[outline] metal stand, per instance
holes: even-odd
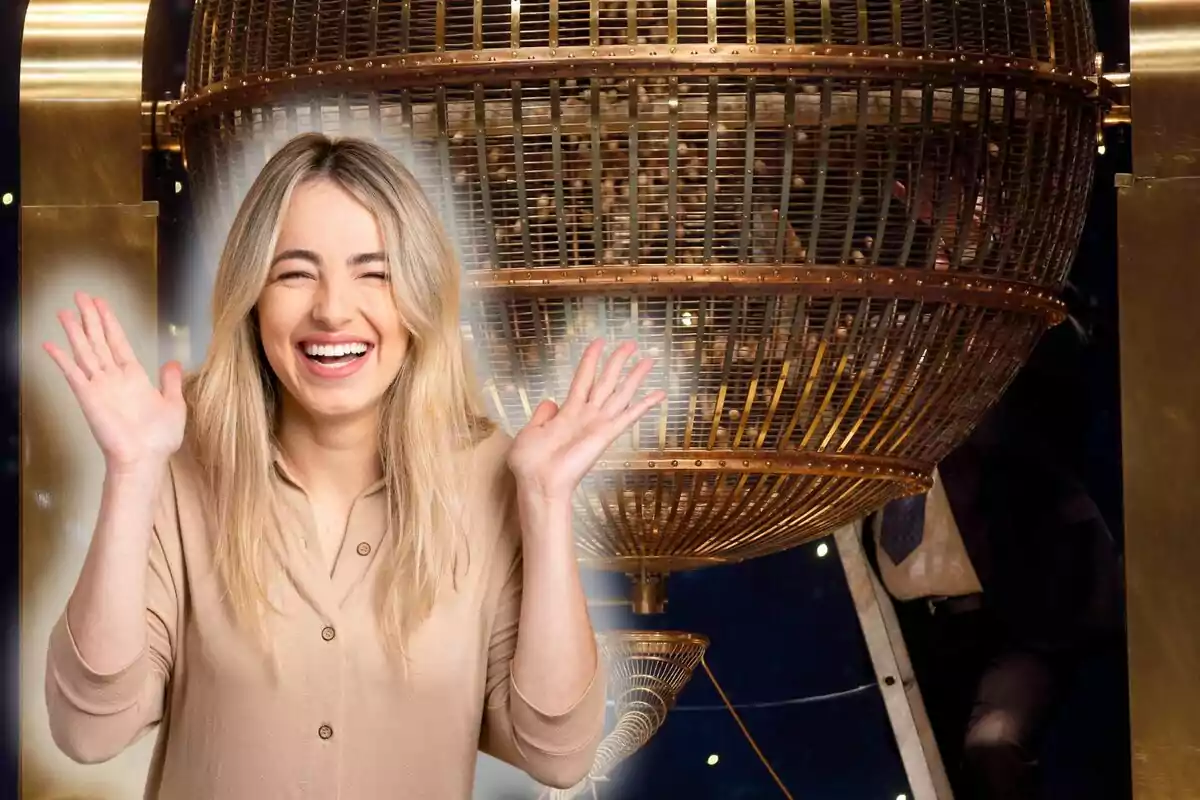
[[[912,795],[910,800],[952,800],[953,796],[925,709],[891,600],[868,561],[862,542],[862,522],[841,528],[833,534],[837,549],[900,753]]]

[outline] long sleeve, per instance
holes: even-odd
[[[159,722],[163,717],[167,686],[171,678],[174,661],[182,579],[182,557],[173,476],[168,473],[157,512],[148,557],[146,601],[146,647],[136,660],[114,673],[100,673],[91,668],[78,651],[65,610],[52,630],[49,643],[45,687],[51,733],[60,750],[79,763],[99,763],[115,757]]]
[[[481,750],[519,768],[544,785],[567,789],[587,776],[604,731],[606,688],[605,668],[600,658],[591,682],[577,701],[563,712],[548,713],[530,702],[514,681],[512,666],[517,644],[522,592],[522,565],[519,553],[511,560],[497,603],[489,645],[485,704]]]

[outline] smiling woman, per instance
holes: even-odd
[[[245,621],[258,622],[269,555],[259,544],[270,539],[269,490],[270,459],[278,457],[310,493],[327,494],[316,506],[325,562],[332,569],[352,500],[361,488],[381,476],[391,491],[390,527],[407,533],[381,564],[389,598],[380,610],[385,643],[397,650],[429,611],[462,546],[456,459],[448,458],[493,432],[481,411],[459,334],[459,267],[440,221],[414,177],[391,155],[359,139],[334,142],[315,133],[295,138],[272,158],[249,191],[226,242],[214,288],[212,342],[206,360],[188,386],[197,457],[203,464],[240,464],[242,469],[215,472],[210,489],[225,523],[218,542],[218,564],[229,587],[234,611]],[[343,368],[312,359],[307,348],[364,343],[370,352]],[[249,425],[253,436],[237,435]]]
[[[469,797],[477,749],[516,765],[544,784],[567,787],[585,777],[603,730],[605,682],[574,557],[570,494],[606,448],[664,395],[634,398],[651,364],[645,359],[624,373],[633,348],[623,346],[601,367],[602,341],[589,346],[562,406],[546,400],[514,439],[502,434],[481,413],[459,335],[459,268],[442,227],[412,176],[389,154],[367,142],[303,135],[287,144],[264,166],[233,222],[215,282],[211,347],[199,372],[184,380],[178,364],[167,364],[157,389],[134,357],[120,325],[104,301],[78,294],[78,311],[60,314],[73,354],[47,343],[78,401],[108,464],[99,517],[82,574],[51,638],[46,680],[51,729],[59,746],[79,762],[106,761],[155,726],[160,734],[145,796],[188,798]]]

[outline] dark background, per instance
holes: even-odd
[[[733,702],[744,707],[741,716],[795,798],[893,799],[909,790],[833,544],[828,555],[819,558],[815,544],[740,565],[672,576],[668,614],[644,619],[645,627],[702,632],[713,640],[707,660]],[[1124,132],[1109,132],[1107,154],[1098,160],[1092,205],[1067,297],[1078,324],[1061,325],[1046,337],[1018,383],[1047,399],[1047,428],[1087,481],[1119,541],[1122,529],[1118,374],[1114,173],[1131,170]],[[603,791],[605,797],[648,798],[776,799],[780,794],[701,671],[688,686],[661,732],[620,770],[622,791]],[[7,345],[0,349],[0,440],[1,504],[6,515],[3,596],[6,642],[16,647],[19,563],[17,337],[20,182],[19,177],[18,84],[24,0],[0,2],[0,194],[12,192],[14,203],[0,206],[0,295]],[[1124,660],[1118,653],[1089,661],[1054,719],[1044,759],[1052,798],[1103,800],[1129,797],[1129,751]],[[148,98],[177,92],[182,80],[191,0],[156,0],[151,13],[146,78]],[[180,264],[188,207],[186,176],[176,158],[161,155],[148,158],[146,196],[161,203],[163,262]],[[1093,6],[1100,46],[1109,70],[1128,62],[1127,0],[1096,0]],[[6,739],[0,797],[16,797],[16,657],[4,659]],[[164,319],[183,308],[181,275],[167,271],[160,278]],[[611,597],[623,592],[622,578],[595,577],[594,594]],[[600,612],[597,624],[629,625],[626,613]]]

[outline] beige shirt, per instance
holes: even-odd
[[[511,674],[521,599],[520,531],[505,454],[510,438],[498,432],[482,443],[462,486],[470,488],[469,563],[455,590],[446,592],[412,642],[408,676],[385,658],[377,628],[372,578],[377,554],[385,546],[386,494],[381,483],[369,488],[353,503],[344,542],[330,574],[320,555],[313,518],[304,490],[277,465],[276,486],[284,501],[285,572],[269,594],[282,613],[268,617],[278,672],[231,622],[212,565],[212,526],[202,498],[196,465],[183,454],[174,458],[155,525],[148,575],[147,648],[138,660],[115,674],[98,674],[80,657],[64,614],[51,634],[46,683],[51,728],[57,744],[76,761],[99,762],[115,756],[151,728],[160,728],[144,796],[164,800],[370,800],[377,798],[448,800],[470,797],[478,749],[521,768],[543,784],[566,786],[585,777],[604,727],[604,677],[599,668],[584,696],[564,714],[547,714],[529,702],[514,683]]]

